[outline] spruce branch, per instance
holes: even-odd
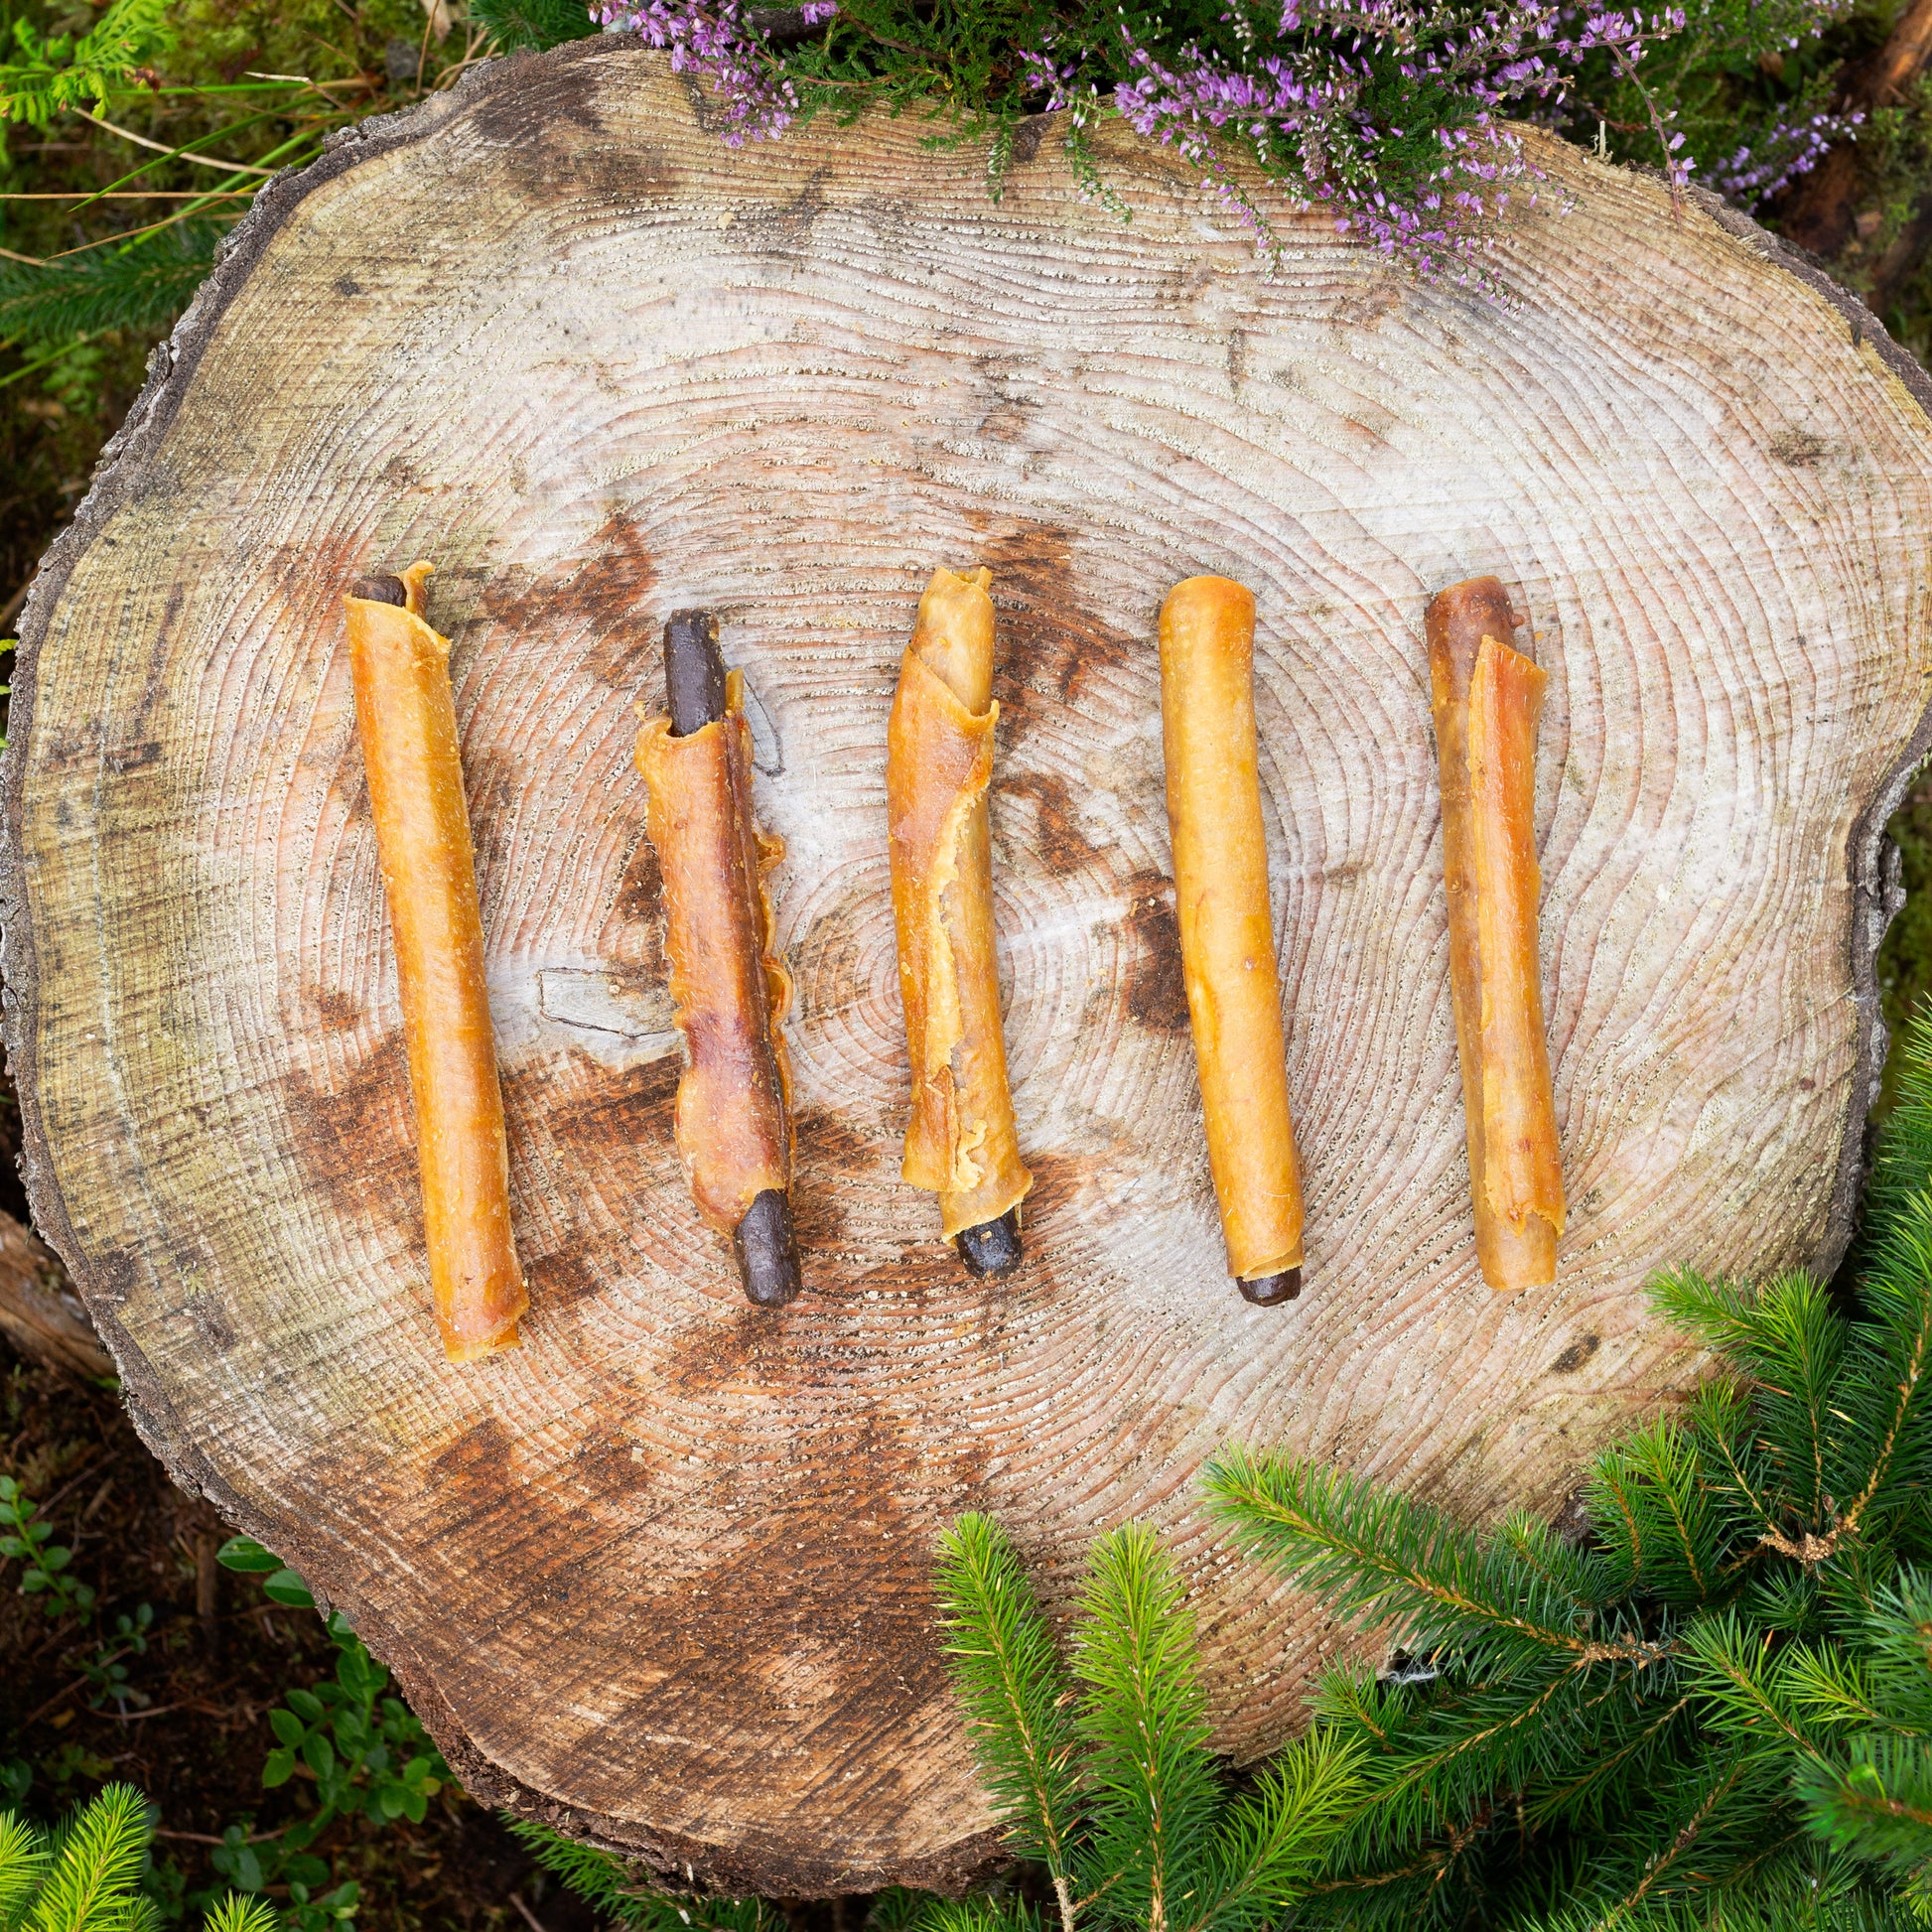
[[[983,1780],[1009,1827],[1009,1841],[1018,1852],[1043,1861],[1051,1876],[1066,1932],[1075,1925],[1071,1863],[1080,1795],[1076,1737],[1060,1658],[1043,1614],[1007,1536],[991,1518],[969,1513],[941,1537],[938,1582],[954,1685],[963,1705]]]
[[[1586,1500],[1622,1593],[1639,1588],[1666,1603],[1698,1603],[1711,1592],[1723,1565],[1721,1528],[1703,1472],[1696,1436],[1662,1419],[1596,1458],[1586,1487]]]
[[[1796,1770],[1796,1788],[1812,1832],[1839,1851],[1886,1865],[1901,1875],[1919,1870],[1932,1856],[1932,1745],[1923,1740],[1876,1733],[1854,1740],[1847,1762],[1839,1763],[1820,1757],[1807,1758]]]
[[[1814,1727],[1820,1720],[1794,1696],[1790,1655],[1776,1652],[1776,1632],[1747,1632],[1733,1612],[1725,1612],[1692,1620],[1682,1634],[1687,1680],[1747,1736],[1753,1752],[1794,1750],[1806,1757],[1824,1745],[1824,1735]]]
[[[263,1899],[230,1892],[214,1906],[205,1923],[204,1932],[280,1932],[279,1918],[273,1908]]]
[[[0,339],[52,346],[116,327],[143,332],[164,327],[185,307],[210,270],[222,229],[212,221],[197,220],[180,223],[122,250],[89,253],[40,265],[0,261]]]
[[[926,1900],[917,1922],[920,1932],[1040,1932],[1039,1913],[1025,1899],[1011,1895],[995,1897],[979,1894],[960,1899],[937,1898]]]
[[[1213,1836],[1201,1900],[1185,1925],[1217,1932],[1256,1932],[1281,1920],[1361,1803],[1366,1787],[1360,1772],[1362,1749],[1333,1731],[1315,1731],[1262,1767],[1253,1793],[1234,1804]]]
[[[1832,1409],[1846,1341],[1845,1324],[1837,1317],[1822,1284],[1804,1272],[1781,1277],[1755,1294],[1722,1280],[1711,1282],[1691,1271],[1676,1271],[1652,1285],[1652,1299],[1663,1311],[1742,1367],[1752,1382],[1760,1430],[1767,1449],[1781,1471],[1788,1495],[1805,1524],[1822,1524],[1831,1516],[1833,1446],[1838,1432]]]
[[[1207,1746],[1206,1702],[1194,1662],[1194,1626],[1173,1567],[1150,1526],[1131,1522],[1097,1541],[1092,1554],[1073,1668],[1085,1691],[1078,1714],[1092,1836],[1080,1860],[1080,1880],[1087,1899],[1106,1896],[1108,1915],[1159,1932],[1193,1921],[1208,1836],[1218,1800],[1218,1780]]]
[[[1388,1622],[1411,1649],[1453,1651],[1473,1668],[1531,1668],[1553,1653],[1585,1661],[1644,1661],[1649,1646],[1621,1639],[1600,1642],[1592,1632],[1591,1605],[1605,1593],[1601,1562],[1561,1550],[1553,1538],[1532,1563],[1507,1545],[1488,1545],[1439,1512],[1346,1474],[1282,1452],[1257,1454],[1238,1448],[1222,1451],[1207,1467],[1205,1484],[1213,1513],[1229,1524],[1247,1552],[1286,1580],[1320,1593],[1341,1616]]]
[[[505,52],[527,49],[541,50],[595,34],[600,30],[583,0],[468,0],[467,19],[484,33],[495,47]]]
[[[50,1861],[26,1924],[31,1932],[120,1932],[138,1923],[141,1914],[134,1893],[150,1834],[144,1796],[132,1785],[114,1782],[58,1827],[49,1844]]]
[[[772,1932],[784,1922],[773,1909],[758,1898],[667,1897],[642,1880],[620,1858],[569,1839],[538,1822],[502,1812],[502,1822],[543,1866],[619,1924],[642,1932]]]
[[[24,1922],[28,1908],[41,1886],[53,1859],[46,1835],[14,1812],[0,1813],[0,1932],[17,1932]]]

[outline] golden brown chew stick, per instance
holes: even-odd
[[[394,940],[414,1107],[432,1293],[447,1355],[454,1362],[469,1361],[518,1342],[517,1321],[528,1304],[509,1217],[505,1130],[484,976],[483,938],[448,663],[449,643],[423,621],[423,583],[432,566],[419,562],[399,579],[372,579],[345,598],[356,717]]]
[[[1168,596],[1160,620],[1164,746],[1183,973],[1202,1095],[1209,1155],[1231,1272],[1248,1298],[1268,1305],[1298,1294],[1303,1253],[1303,1202],[1290,1114],[1260,793],[1252,680],[1255,599],[1243,586],[1221,577],[1202,576],[1183,581]]]
[[[1478,1259],[1485,1281],[1502,1293],[1551,1283],[1565,1214],[1542,997],[1537,915],[1540,881],[1534,845],[1534,751],[1546,675],[1509,643],[1517,624],[1502,584],[1491,576],[1454,585],[1432,601],[1426,619],[1441,774],[1452,995],[1462,1081]]]
[[[726,672],[717,650],[715,620],[702,611],[681,611],[665,626],[668,716],[648,721],[637,739],[636,760],[648,786],[646,829],[659,857],[664,893],[670,988],[690,1058],[676,1095],[675,1132],[694,1197],[705,1219],[732,1238],[747,1296],[760,1308],[781,1308],[797,1294],[801,1278],[789,1214],[792,1136],[788,1110],[788,1065],[780,1029],[792,995],[789,975],[771,950],[771,914],[763,877],[783,856],[782,842],[758,833],[753,812],[751,741],[740,672]]]
[[[991,698],[994,617],[984,568],[967,577],[939,569],[921,599],[913,635],[905,650],[889,729],[888,786],[891,863],[901,989],[912,1074],[912,1105],[901,1169],[906,1182],[939,1193],[943,1232],[975,1273],[1000,1273],[1019,1260],[1017,1208],[1033,1184],[1019,1152],[1009,1089],[996,972],[988,802],[998,708]]]

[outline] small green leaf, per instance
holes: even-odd
[[[320,1699],[310,1689],[291,1689],[286,1695],[286,1704],[308,1724],[314,1724],[325,1718],[325,1709]]]
[[[285,1709],[276,1709],[269,1714],[271,1726],[281,1744],[293,1748],[301,1743],[305,1728],[301,1721],[292,1711]]]
[[[274,1601],[295,1607],[315,1608],[314,1596],[302,1579],[292,1570],[283,1567],[267,1578],[263,1586],[265,1593]]]
[[[326,1731],[314,1730],[305,1737],[300,1748],[301,1756],[319,1778],[326,1777],[336,1766],[336,1752]]]
[[[265,1788],[274,1789],[288,1782],[293,1773],[295,1762],[295,1751],[290,1748],[276,1748],[269,1752],[265,1761],[262,1774],[262,1782]]]
[[[282,1569],[281,1560],[252,1538],[237,1535],[225,1542],[216,1553],[218,1562],[228,1569],[246,1574],[272,1573]]]

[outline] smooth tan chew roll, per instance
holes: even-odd
[[[1160,619],[1164,745],[1183,974],[1199,1075],[1210,1160],[1231,1275],[1250,1282],[1300,1269],[1303,1259],[1303,1200],[1289,1107],[1284,1036],[1269,897],[1252,681],[1255,598],[1228,579],[1207,576],[1188,579],[1169,594]]]
[[[912,1074],[912,1104],[901,1170],[906,1182],[938,1193],[946,1239],[998,1219],[1020,1203],[1034,1183],[1019,1152],[1009,1088],[996,971],[988,799],[998,708],[991,697],[995,619],[984,568],[967,577],[940,568],[921,598],[914,632],[904,653],[889,729],[888,786],[891,864],[901,990]]]
[[[405,605],[351,595],[345,600],[356,717],[394,940],[415,1114],[431,1282],[438,1321],[449,1360],[468,1361],[518,1342],[517,1322],[528,1304],[509,1216],[505,1128],[484,976],[483,937],[448,662],[449,643],[422,619],[427,562],[404,573]]]
[[[1426,619],[1440,762],[1453,1006],[1462,1079],[1478,1261],[1486,1282],[1501,1293],[1553,1283],[1565,1209],[1542,996],[1538,926],[1540,883],[1534,836],[1534,759],[1546,674],[1509,642],[1517,625],[1501,582],[1487,577],[1452,586],[1431,602]]]
[[[789,1188],[792,1147],[787,1102],[789,1068],[780,1030],[792,996],[789,974],[771,949],[772,921],[764,876],[783,858],[783,842],[758,832],[753,813],[751,733],[743,708],[743,677],[735,669],[726,676],[725,716],[678,737],[668,716],[649,720],[638,736],[635,760],[648,786],[646,829],[659,858],[663,881],[670,990],[689,1055],[676,1098],[675,1133],[694,1198],[707,1221],[726,1234],[735,1233],[759,1193]]]

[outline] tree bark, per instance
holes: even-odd
[[[1196,1504],[1199,1464],[1224,1442],[1291,1446],[1476,1515],[1559,1506],[1591,1450],[1689,1389],[1701,1362],[1648,1307],[1644,1279],[1678,1262],[1749,1279],[1844,1252],[1882,1044],[1871,959],[1888,913],[1881,827],[1926,746],[1932,387],[1860,307],[1732,212],[1528,134],[1575,212],[1525,211],[1493,259],[1506,301],[1421,281],[1288,209],[1274,272],[1170,153],[1111,129],[1098,150],[1134,220],[1080,199],[1049,117],[995,207],[978,154],[926,152],[921,124],[877,117],[733,151],[665,60],[604,37],[494,67],[267,189],[170,346],[26,611],[5,780],[7,1022],[35,1207],[114,1348],[137,1422],[180,1479],[297,1566],[390,1663],[471,1790],[715,1884],[795,1894],[961,1880],[997,1848],[933,1630],[932,1539],[962,1509],[996,1511],[1064,1614],[1091,1535],[1134,1515],[1159,1523],[1190,1577],[1220,1743],[1248,1758],[1299,1728],[1311,1674],[1361,1641],[1227,1556]],[[422,557],[453,659],[530,1309],[521,1348],[462,1369],[445,1362],[429,1309],[397,994],[343,646],[342,589]],[[631,706],[658,704],[657,632],[674,607],[710,608],[751,694],[759,823],[788,841],[772,899],[790,969],[803,1297],[776,1317],[743,1304],[728,1245],[699,1221],[671,1136],[677,1068]],[[897,1174],[908,1090],[886,857],[885,725],[918,591],[937,564],[990,567],[1000,625],[993,835],[1014,1101],[1034,1190],[1017,1274],[975,1284]],[[1455,1059],[1423,609],[1444,584],[1490,571],[1512,586],[1549,684],[1537,779],[1546,1003],[1570,1213],[1555,1287],[1501,1299],[1477,1278]],[[1257,708],[1290,1080],[1308,1206],[1307,1290],[1284,1309],[1249,1308],[1226,1280],[1177,958],[1163,792],[1156,617],[1170,587],[1199,571],[1235,576],[1258,596]]]

